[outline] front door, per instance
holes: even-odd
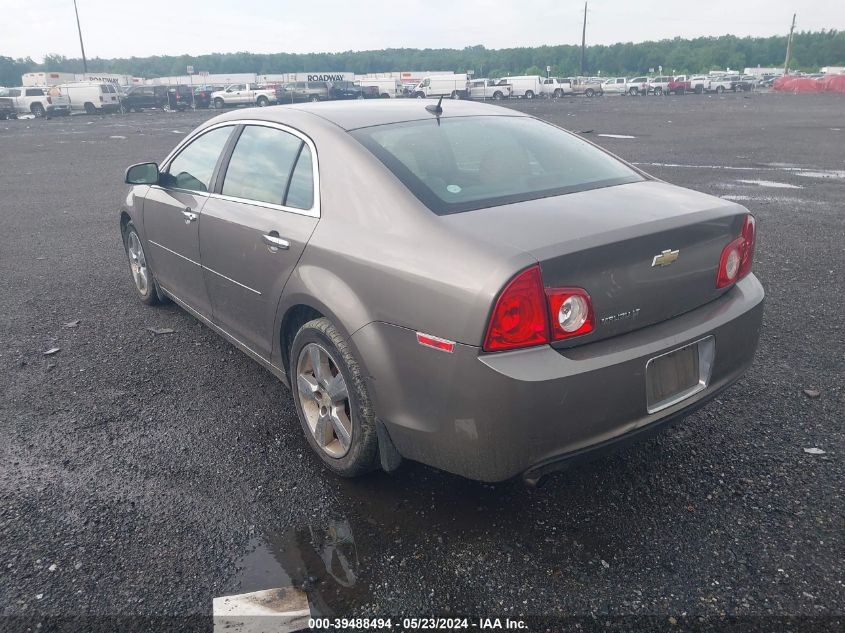
[[[211,310],[200,263],[199,242],[199,227],[201,213],[211,186],[216,166],[234,126],[215,129],[203,134],[184,147],[168,165],[164,166],[159,185],[151,187],[144,201],[143,224],[148,245],[147,254],[151,258],[153,271],[160,284],[201,314],[210,318]]]
[[[221,166],[220,195],[210,198],[204,207],[200,230],[203,269],[212,304],[214,322],[261,356],[271,359],[276,313],[285,284],[297,263],[318,221],[319,211],[311,147],[300,135],[275,126],[255,124],[244,126],[227,167]]]

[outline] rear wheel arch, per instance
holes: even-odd
[[[302,326],[310,321],[325,317],[321,312],[309,305],[300,303],[289,308],[282,318],[279,335],[279,342],[282,365],[290,380],[290,348],[297,333]]]

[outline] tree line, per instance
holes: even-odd
[[[340,71],[363,73],[395,71],[436,70],[462,72],[473,70],[477,76],[498,77],[517,74],[545,74],[546,66],[552,66],[552,75],[569,76],[580,74],[581,48],[576,45],[563,45],[494,49],[478,45],[457,49],[414,49],[408,48],[330,53],[286,53],[256,54],[247,52],[119,58],[96,58],[88,60],[88,72],[116,73],[149,78],[185,74],[187,65],[193,65],[197,71],[216,73],[254,72],[260,74],[299,72]],[[584,74],[610,76],[639,75],[662,66],[665,73],[695,73],[724,68],[739,69],[752,66],[783,67],[787,36],[747,37],[722,36],[589,46],[586,50]],[[813,70],[829,65],[845,65],[845,31],[823,30],[797,33],[794,38],[791,69]],[[82,73],[82,60],[49,53],[40,64],[29,58],[17,59],[0,56],[0,85],[17,85],[23,73],[44,70]]]

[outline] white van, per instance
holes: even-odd
[[[466,98],[468,91],[468,79],[466,74],[454,74],[450,75],[433,75],[424,77],[417,85],[414,89],[413,96],[417,98],[438,97],[444,96],[456,99]]]
[[[70,103],[71,111],[83,111],[89,114],[108,112],[117,112],[120,108],[120,93],[117,87],[111,84],[92,82],[74,82],[54,86],[50,91],[56,91],[59,95],[67,97]]]
[[[532,99],[543,94],[543,89],[545,77],[535,75],[531,76],[510,76],[505,78],[512,87],[512,96],[521,98]]]
[[[402,95],[402,85],[399,79],[393,78],[364,78],[357,82],[363,87],[374,87],[378,88],[380,98],[394,98]]]

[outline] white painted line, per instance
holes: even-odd
[[[307,595],[301,590],[291,587],[265,590],[236,595],[213,598],[214,633],[291,633],[308,628],[308,620],[311,616]]]
[[[773,181],[748,179],[738,179],[737,182],[771,188],[794,189],[799,189],[803,188],[803,186]]]
[[[598,136],[611,138],[624,139],[635,139],[635,136],[619,134],[599,133]]]

